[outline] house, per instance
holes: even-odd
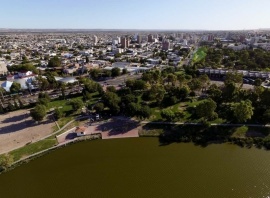
[[[13,82],[7,81],[6,81],[2,83],[1,86],[3,88],[8,92],[10,91],[10,87],[11,87]]]
[[[13,75],[9,75],[6,77],[7,81],[13,81],[15,78],[15,76]]]
[[[151,64],[159,64],[160,60],[159,59],[155,59],[149,58],[151,59],[147,59],[147,62]]]
[[[24,77],[32,75],[34,73],[31,71],[20,71],[22,72],[18,72],[18,76],[21,78],[25,78]]]
[[[83,136],[85,135],[85,131],[87,128],[83,126],[79,127],[77,127],[75,131],[75,132],[78,137]]]

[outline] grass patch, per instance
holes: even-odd
[[[52,147],[53,146],[57,144],[57,143],[55,138],[51,138],[49,139],[41,140],[41,141],[27,145],[23,147],[10,152],[9,154],[13,156],[14,161],[17,161],[28,156],[44,150]]]
[[[198,49],[194,55],[192,60],[194,64],[195,63],[199,62],[201,61],[205,58],[207,54],[206,51],[207,53],[207,49],[206,47],[202,47]]]
[[[233,130],[233,135],[232,133],[231,137],[240,138],[245,138],[246,137],[246,133],[247,133],[249,128],[246,126],[240,126],[242,127],[238,127],[234,129]]]

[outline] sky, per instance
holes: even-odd
[[[171,30],[243,30],[263,28],[270,28],[270,0],[0,0],[0,28],[9,28],[22,29],[26,28],[41,29],[148,29]]]

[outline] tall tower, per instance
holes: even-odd
[[[94,44],[96,45],[98,42],[98,38],[95,34],[94,36]]]
[[[140,44],[141,44],[142,40],[142,37],[139,35],[137,35],[137,43]]]
[[[148,36],[148,42],[151,42],[149,43],[153,42],[153,36],[154,35],[150,34]]]
[[[124,48],[128,48],[129,46],[129,42],[130,42],[128,38],[126,37],[121,37],[121,47]]]

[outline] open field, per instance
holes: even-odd
[[[196,63],[199,62],[205,58],[207,54],[206,51],[208,50],[204,47],[202,47],[198,49],[196,53],[195,53],[192,61],[194,62],[192,63]]]
[[[55,122],[49,119],[44,120],[42,123],[38,124],[35,123],[30,116],[29,110],[21,110],[13,112],[1,115],[0,120],[0,154],[7,152],[14,149],[25,145],[31,142],[33,142],[45,136],[49,135],[52,131],[52,127],[55,126]]]

